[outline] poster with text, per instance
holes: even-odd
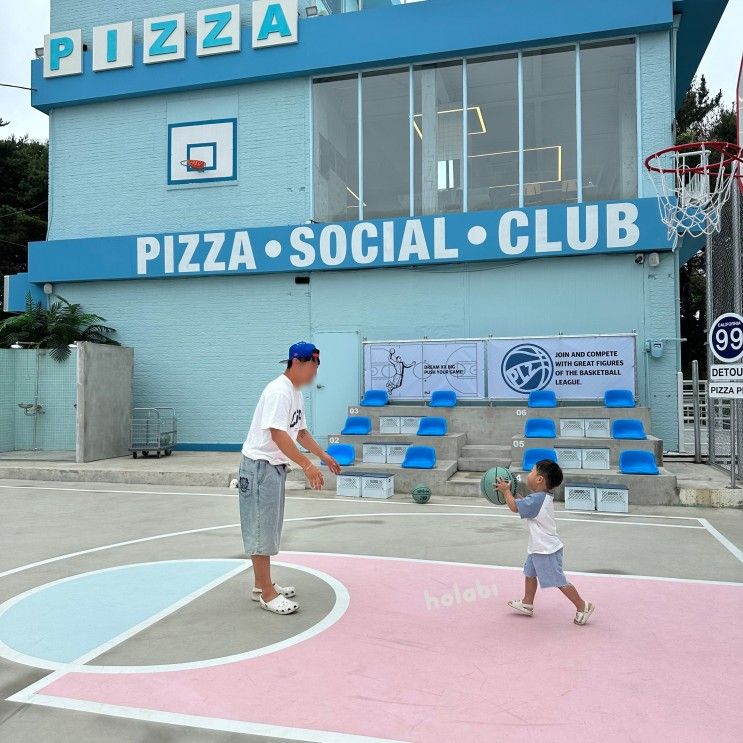
[[[423,347],[423,396],[428,399],[432,392],[440,390],[453,390],[459,399],[483,399],[485,395],[485,376],[484,372],[485,342],[476,340],[449,342],[424,342]]]
[[[636,391],[635,336],[631,335],[580,337],[561,336],[548,338],[492,339],[487,342],[488,380],[488,398],[493,399],[525,399],[531,391],[548,389],[554,391],[558,399],[594,400],[602,399],[606,390],[620,388]]]

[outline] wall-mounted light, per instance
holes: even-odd
[[[314,17],[319,15],[319,11],[317,6],[315,5],[311,5],[306,7],[305,11],[306,15],[306,17]]]
[[[36,48],[35,49],[35,54],[36,58],[40,59],[44,57],[44,47],[38,47]]]

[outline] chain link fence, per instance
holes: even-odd
[[[740,228],[743,223],[743,199],[738,188],[733,187],[731,198],[723,208],[721,219],[721,231],[708,237],[707,250],[707,321],[710,325],[716,317],[727,312],[743,313],[743,236]],[[707,403],[709,448],[709,461],[731,473],[733,442],[735,442],[737,465],[736,477],[743,480],[743,402],[708,398]],[[719,363],[708,348],[708,368],[714,363]]]

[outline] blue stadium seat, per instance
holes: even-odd
[[[418,436],[444,436],[447,432],[447,422],[445,418],[441,417],[422,417],[420,420],[419,427],[417,433]]]
[[[360,404],[361,406],[370,407],[379,407],[386,406],[389,402],[389,397],[387,391],[383,390],[366,390]]]
[[[611,431],[613,439],[646,440],[647,436],[645,432],[643,422],[638,419],[618,419],[613,421]]]
[[[607,390],[604,395],[604,405],[608,408],[632,408],[636,406],[633,391],[626,389],[616,389],[614,390]]]
[[[528,407],[533,408],[553,408],[557,407],[557,399],[554,391],[548,390],[538,390],[530,392],[528,400]]]
[[[404,468],[417,469],[434,469],[436,465],[436,453],[434,447],[422,446],[409,446],[406,453],[404,460],[401,466]]]
[[[337,443],[335,444],[331,444],[327,449],[327,453],[336,460],[337,463],[342,466],[346,466],[353,465],[355,460],[355,451],[353,445]]]
[[[349,416],[343,429],[341,432],[344,435],[366,435],[370,433],[372,428],[371,418],[365,416]]]
[[[651,451],[629,450],[620,452],[619,463],[619,470],[622,474],[637,475],[659,475],[659,470],[654,455]]]
[[[555,449],[541,448],[527,448],[524,452],[522,463],[522,470],[526,472],[530,471],[535,464],[540,461],[546,459],[557,462],[557,455]]]
[[[444,407],[446,408],[455,407],[457,403],[457,398],[456,393],[452,390],[439,390],[433,392],[428,403],[429,407]]]
[[[556,438],[557,434],[555,421],[547,419],[534,418],[526,421],[524,436],[527,438]]]

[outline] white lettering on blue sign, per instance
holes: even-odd
[[[560,255],[589,252],[601,244],[605,251],[634,249],[640,238],[637,206],[631,203],[603,204],[604,213],[602,221],[600,205],[568,206],[561,209],[510,210],[497,214],[495,228],[475,225],[463,230],[460,223],[478,218],[477,214],[342,224],[306,225],[289,228],[283,240],[273,235],[264,242],[260,261],[256,261],[250,233],[266,233],[265,229],[137,237],[136,242],[137,276],[280,270],[350,268],[380,265],[412,265],[460,260],[462,251],[467,250],[467,260],[477,260],[479,255],[473,250],[483,243],[482,260],[513,256]],[[450,221],[455,227],[459,238],[454,242],[446,230]]]
[[[203,56],[239,52],[241,48],[241,5],[234,4],[196,11],[196,55]],[[298,0],[254,0],[251,15],[253,48],[262,48],[298,42]],[[144,19],[142,23],[142,61],[146,64],[183,60],[186,55],[186,17],[184,12],[170,15]],[[134,45],[133,21],[92,27],[92,70],[98,72],[133,66]],[[83,52],[82,29],[69,30],[45,35],[43,74],[45,78],[82,74],[82,62]]]
[[[657,215],[657,199],[647,198],[629,202],[606,202],[452,214],[355,222],[197,231],[188,229],[178,233],[84,238],[31,243],[29,247],[29,281],[33,283],[180,276],[247,274],[415,266],[566,256],[597,255],[673,250],[673,245]]]

